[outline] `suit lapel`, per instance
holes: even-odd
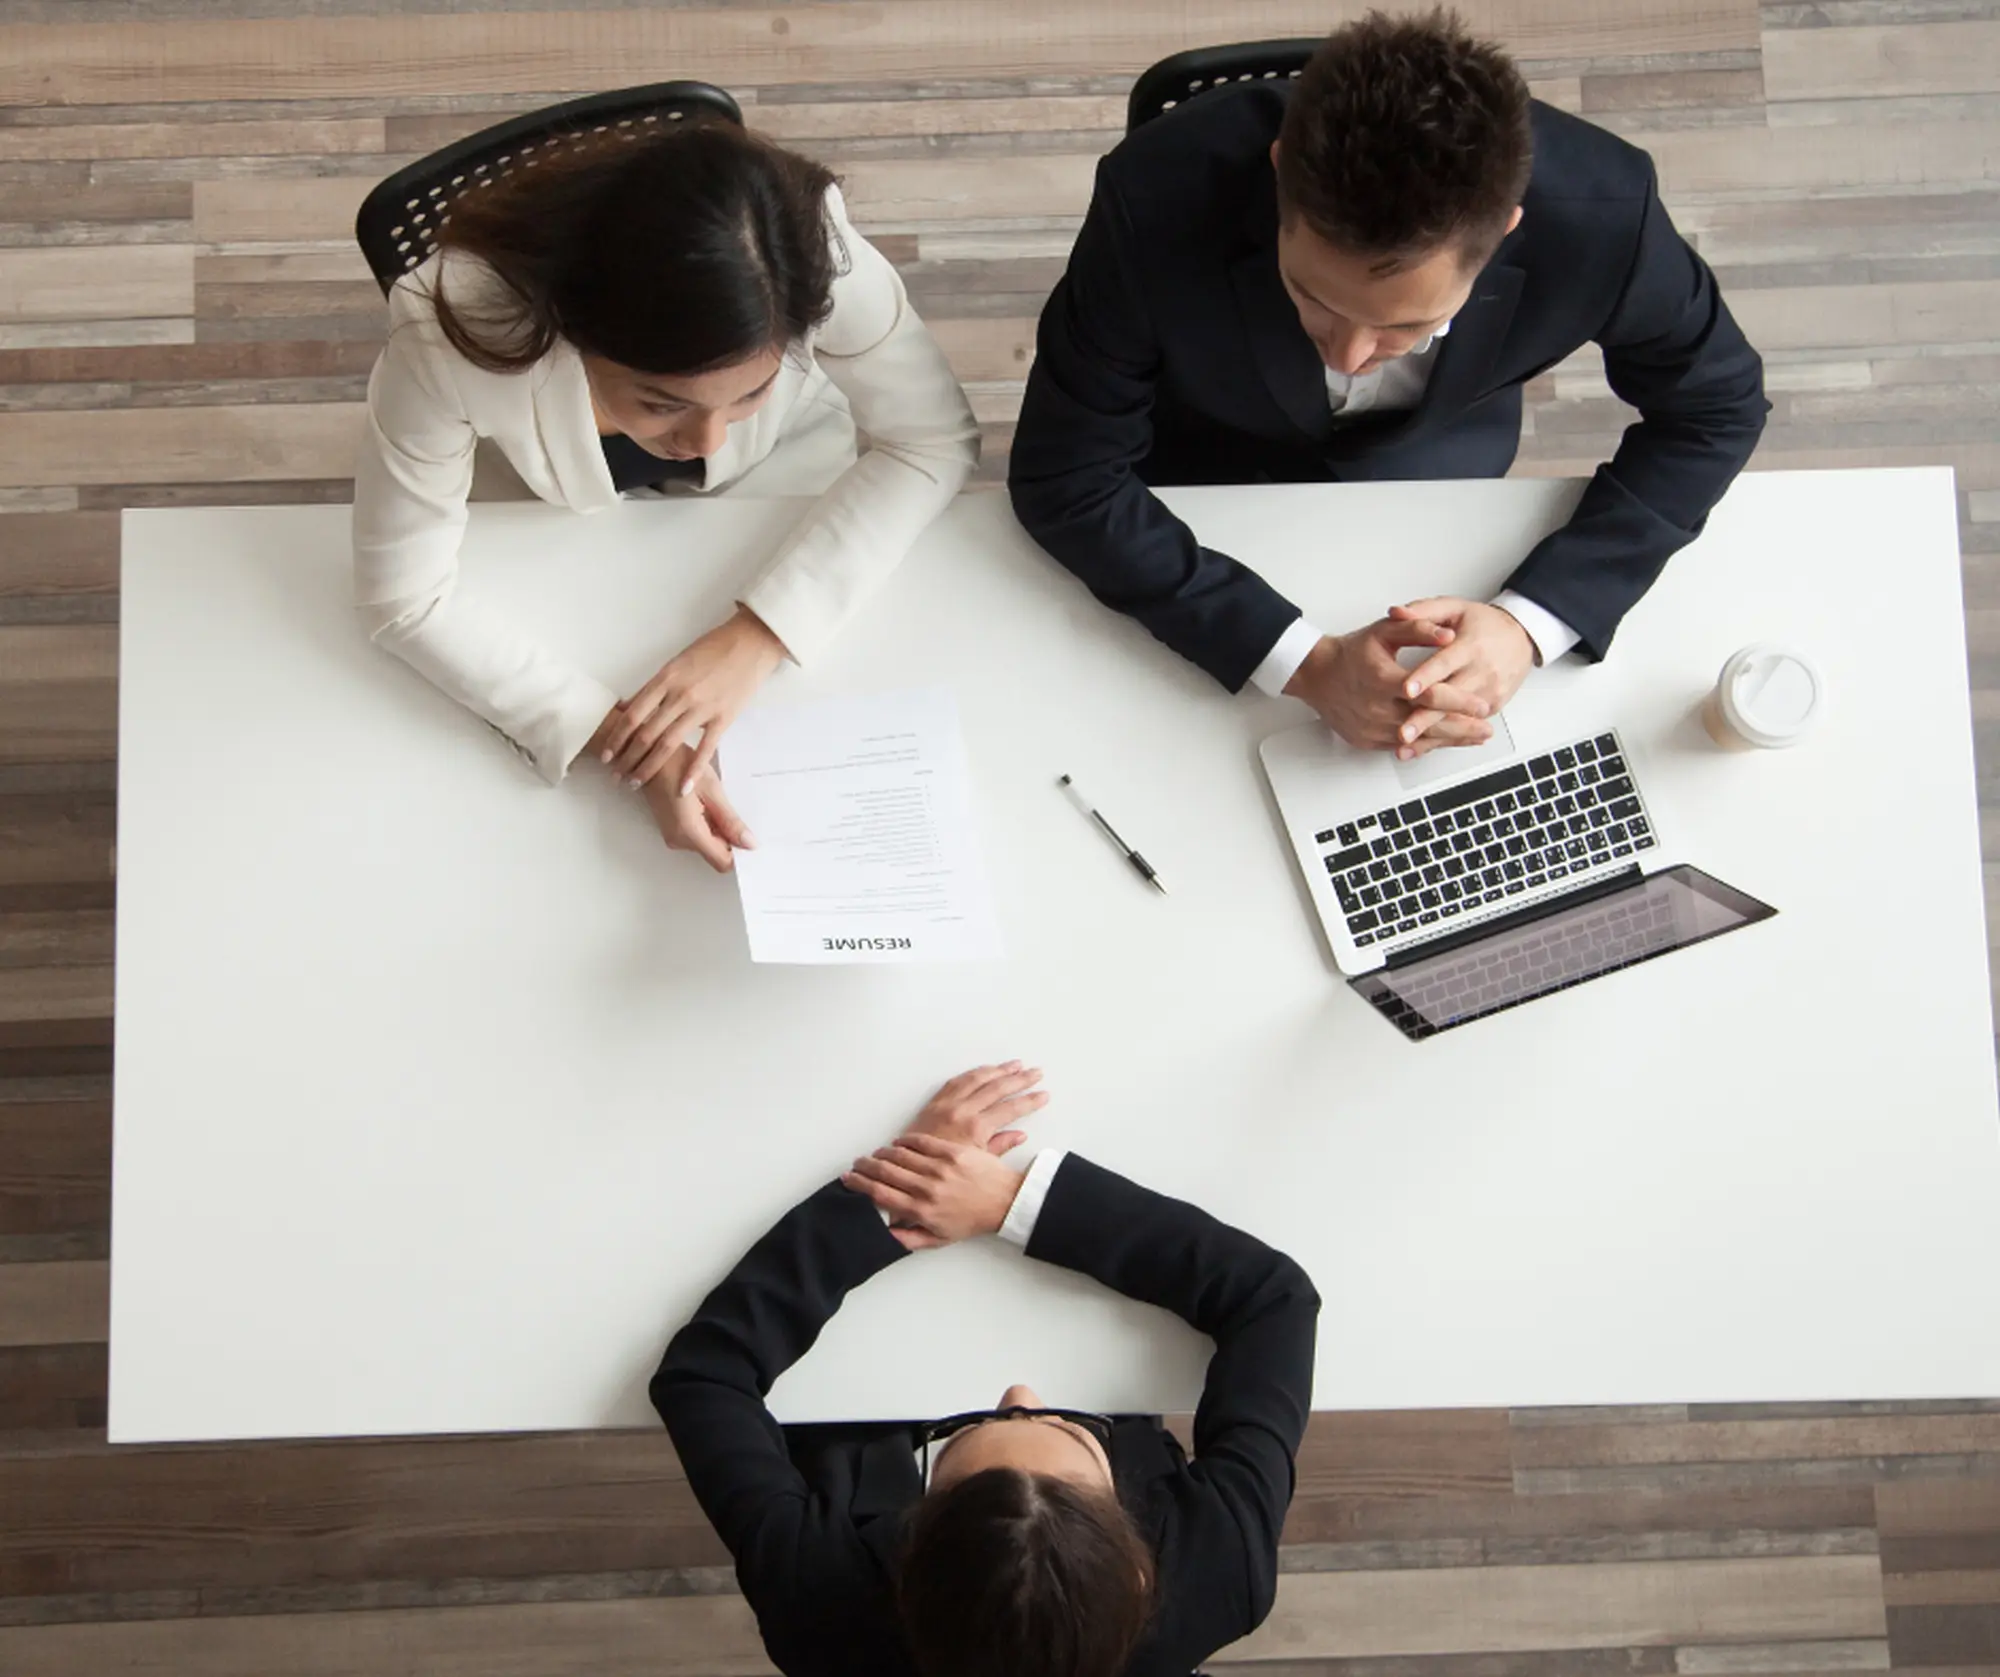
[[[1280,278],[1276,246],[1278,219],[1274,172],[1267,168],[1260,175],[1243,221],[1244,243],[1229,270],[1232,289],[1252,359],[1264,384],[1290,421],[1313,440],[1324,443],[1333,429],[1323,365]]]
[[[1401,435],[1413,435],[1456,418],[1481,394],[1503,344],[1517,306],[1524,278],[1523,270],[1495,259],[1481,272],[1464,307],[1453,318],[1450,330],[1439,345],[1437,360],[1420,403]]]
[[[536,437],[560,490],[563,504],[580,511],[591,511],[614,504],[618,499],[600,442],[581,356],[568,343],[560,343],[533,375],[532,409]]]

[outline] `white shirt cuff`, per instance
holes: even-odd
[[[1535,647],[1538,664],[1546,665],[1561,657],[1579,643],[1581,637],[1574,629],[1539,604],[1510,589],[1504,589],[1490,602],[1515,618],[1528,634]]]
[[[1042,1150],[1024,1174],[1012,1205],[998,1232],[1000,1238],[1024,1248],[1028,1244],[1055,1174],[1066,1156],[1065,1148]]]
[[[1252,673],[1251,683],[1261,691],[1273,697],[1283,696],[1285,687],[1321,638],[1321,631],[1302,616],[1290,625]]]

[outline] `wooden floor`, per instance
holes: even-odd
[[[671,0],[432,0],[377,18],[372,0],[0,0],[0,1671],[11,1677],[348,1677],[741,1672],[765,1669],[719,1553],[657,1433],[113,1452],[103,1444],[112,989],[117,509],[139,505],[347,499],[352,441],[384,311],[346,232],[367,185],[400,163],[493,118],[578,92],[692,73],[732,87],[758,125],[839,169],[858,221],[900,265],[987,425],[986,478],[1001,472],[1040,301],[1059,269],[1135,70],[1190,43],[1317,31],[1358,6],[1243,0],[842,0],[803,6]],[[2000,1401],[1953,1404],[1321,1417],[1312,1430],[1275,1618],[1223,1663],[1370,1677],[2000,1670]],[[1947,462],[1958,470],[1982,805],[2000,801],[2000,13],[1993,0],[1462,0],[1468,16],[1512,45],[1543,97],[1635,137],[1656,155],[1668,204],[1713,265],[1767,366],[1776,409],[1758,467]],[[1583,357],[1533,387],[1524,471],[1587,472],[1622,423],[1595,364]],[[1915,622],[1885,627],[1884,657],[1959,657]]]

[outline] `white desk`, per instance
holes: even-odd
[[[751,968],[732,885],[659,846],[636,801],[588,773],[547,791],[484,728],[364,642],[347,609],[345,509],[134,512],[125,521],[111,1436],[116,1440],[578,1427],[649,1422],[643,1386],[671,1329],[771,1218],[896,1127],[947,1073],[1014,1054],[1044,1062],[1055,1098],[1036,1131],[1250,1228],[1305,1261],[1325,1296],[1315,1403],[1320,1408],[1961,1396],[2000,1389],[2000,1158],[1950,476],[1941,471],[1748,477],[1627,625],[1608,664],[1538,673],[1519,705],[1583,699],[1631,741],[1657,814],[1696,862],[1780,907],[1775,921],[1421,1044],[1408,1044],[1335,979],[1275,823],[1253,748],[1297,707],[1223,693],[1093,601],[1030,546],[996,495],[960,502],[822,668],[782,675],[772,698],[944,682],[958,691],[1009,960],[908,970]],[[1123,1409],[1191,1405],[1206,1347],[1178,1325],[987,1242],[905,1262],[859,1292],[775,1397],[788,1419],[942,1414],[1025,1378],[1057,1402]],[[624,683],[715,616],[796,503],[629,504],[589,521],[535,506],[479,509],[467,584],[536,618],[550,642]],[[1485,590],[1569,506],[1573,485],[1516,483],[1180,492],[1174,505],[1330,624],[1357,623],[1412,592]],[[1823,661],[1834,700],[1822,732],[1795,753],[1727,757],[1707,745],[1689,711],[1729,649],[1776,633]],[[1889,959],[1866,885],[1876,844],[1844,811],[1893,809],[1919,879]],[[1147,892],[1053,787],[1073,770],[1162,871],[1172,897]]]

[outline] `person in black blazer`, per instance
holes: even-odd
[[[1508,58],[1442,12],[1409,21],[1374,14],[1329,36],[1295,84],[1258,82],[1204,94],[1140,127],[1106,157],[1065,275],[1047,302],[1011,455],[1009,489],[1023,527],[1097,595],[1224,684],[1301,697],[1351,744],[1415,755],[1438,744],[1477,743],[1533,665],[1571,649],[1602,659],[1618,626],[1749,460],[1767,412],[1760,361],[1725,308],[1713,274],[1671,225],[1646,153],[1593,125],[1533,101]],[[1496,600],[1424,599],[1344,636],[1326,635],[1243,563],[1202,546],[1149,485],[1487,477],[1505,474],[1519,445],[1523,385],[1592,340],[1601,345],[1610,387],[1639,413],[1566,522],[1527,553]],[[1395,655],[1411,645],[1435,648],[1413,674]],[[1334,527],[1326,532],[1329,557],[1359,564]]]
[[[946,1084],[904,1136],[794,1207],[761,1239],[673,1337],[649,1388],[698,1500],[730,1551],[771,1660],[790,1677],[944,1677],[1180,1677],[1260,1623],[1275,1599],[1278,1545],[1310,1403],[1318,1297],[1299,1265],[1244,1233],[1076,1156],[1045,1150],[1023,1176],[998,1157],[1025,1138],[1012,1125],[1041,1102],[1038,1072],[1014,1065],[982,1068]],[[781,1427],[764,1403],[773,1381],[808,1350],[849,1291],[913,1251],[996,1232],[1025,1246],[1028,1257],[1082,1272],[1127,1295],[1175,1312],[1215,1341],[1188,1457],[1157,1417],[1101,1417],[1047,1408],[1028,1387],[1010,1387],[994,1409],[932,1425]]]

